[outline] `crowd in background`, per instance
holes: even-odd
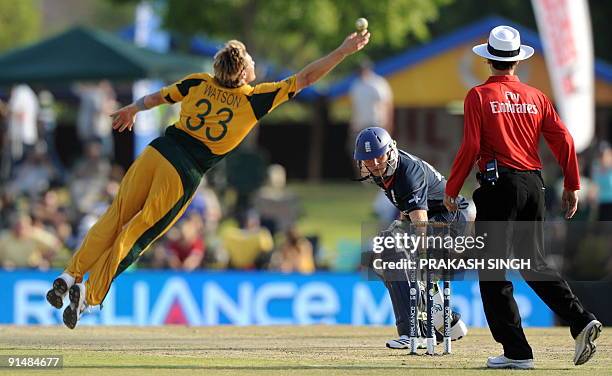
[[[118,106],[111,83],[104,81],[99,83],[75,85],[73,92],[80,99],[76,121],[76,131],[82,152],[79,159],[71,165],[64,165],[55,149],[54,134],[57,122],[53,95],[47,91],[36,93],[26,85],[18,85],[12,88],[7,104],[0,102],[2,144],[0,170],[0,268],[62,268],[80,244],[88,230],[105,211],[116,194],[125,171],[120,165],[113,163],[113,142],[110,115]],[[234,181],[234,200],[228,200],[224,190],[214,184],[214,176],[200,186],[188,210],[175,226],[143,255],[136,267],[165,268],[190,271],[197,269],[256,269],[310,273],[319,267],[318,238],[302,236],[295,226],[301,209],[298,197],[286,189],[286,175],[283,166],[272,165],[264,169],[262,185],[255,185],[243,180]],[[586,221],[612,221],[612,146],[601,141],[590,159],[580,156],[582,183],[579,211],[568,233],[579,234]],[[381,221],[392,221],[397,214],[394,209],[382,205],[388,201],[378,198],[372,209]],[[560,178],[557,183],[549,184],[548,207],[555,211],[562,186]],[[247,153],[231,162],[242,164],[242,170],[254,173],[259,168],[243,165],[257,161],[257,153]],[[581,241],[580,235],[563,237],[566,245]],[[388,102],[388,96],[378,95],[373,85],[372,94]]]
[[[53,95],[46,90],[36,94],[27,84],[13,87],[8,103],[2,105],[0,192],[0,268],[62,268],[81,243],[88,230],[105,211],[116,195],[125,170],[113,161],[113,141],[110,115],[117,107],[114,91],[107,81],[93,84],[80,84],[74,87],[74,94],[80,99],[75,128],[83,155],[70,166],[63,165],[54,146],[54,132],[56,125]],[[165,268],[189,271],[202,268],[225,269],[263,269],[290,272],[312,273],[315,269],[315,239],[308,239],[299,233],[295,225],[300,210],[297,197],[286,190],[285,171],[281,165],[268,166],[266,183],[246,198],[238,197],[239,205],[229,205],[204,181],[197,191],[189,208],[176,225],[146,253],[135,267]]]

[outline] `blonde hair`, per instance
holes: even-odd
[[[226,43],[224,47],[215,54],[214,59],[214,75],[217,81],[224,87],[233,88],[238,87],[242,85],[241,76],[247,66],[247,61],[246,56],[247,54],[245,45],[241,42],[237,40],[231,40]]]

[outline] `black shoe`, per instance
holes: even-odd
[[[74,284],[69,290],[69,296],[70,304],[66,308],[63,313],[63,321],[66,326],[71,329],[75,328],[77,324],[81,314],[85,309],[87,307],[84,301],[85,297],[81,295],[82,293],[81,286],[84,286],[81,284]]]
[[[56,278],[53,283],[53,288],[46,293],[46,299],[53,307],[57,309],[61,309],[63,305],[63,298],[68,290],[68,286],[65,280],[61,278]]]
[[[76,312],[76,309],[74,308],[72,303],[64,310],[63,315],[63,321],[66,326],[71,329],[75,328],[78,321],[78,316]]]

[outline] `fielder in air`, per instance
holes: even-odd
[[[132,165],[121,182],[118,194],[106,212],[90,230],[63,273],[55,280],[46,297],[48,302],[57,309],[62,309],[64,296],[68,293],[70,302],[63,312],[63,323],[70,328],[74,328],[86,307],[98,305],[102,303],[114,279],[139,257],[157,239],[166,233],[187,208],[204,174],[237,147],[261,118],[284,102],[292,98],[302,89],[318,81],[348,56],[364,48],[369,43],[370,33],[365,30],[359,33],[352,33],[331,53],[309,64],[298,73],[282,81],[249,85],[255,78],[255,63],[242,42],[231,40],[214,56],[214,74],[196,73],[122,108],[113,114],[113,128],[121,132],[132,129],[136,113],[164,104],[181,102],[180,118],[177,123],[167,128],[164,135],[152,141]],[[90,278],[83,281],[87,272]]]

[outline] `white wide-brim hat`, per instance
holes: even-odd
[[[477,45],[472,48],[473,52],[484,58],[499,61],[518,61],[527,59],[534,54],[534,49],[526,45],[521,45],[520,34],[517,30],[511,27],[502,25],[492,29],[489,36],[488,43]]]

